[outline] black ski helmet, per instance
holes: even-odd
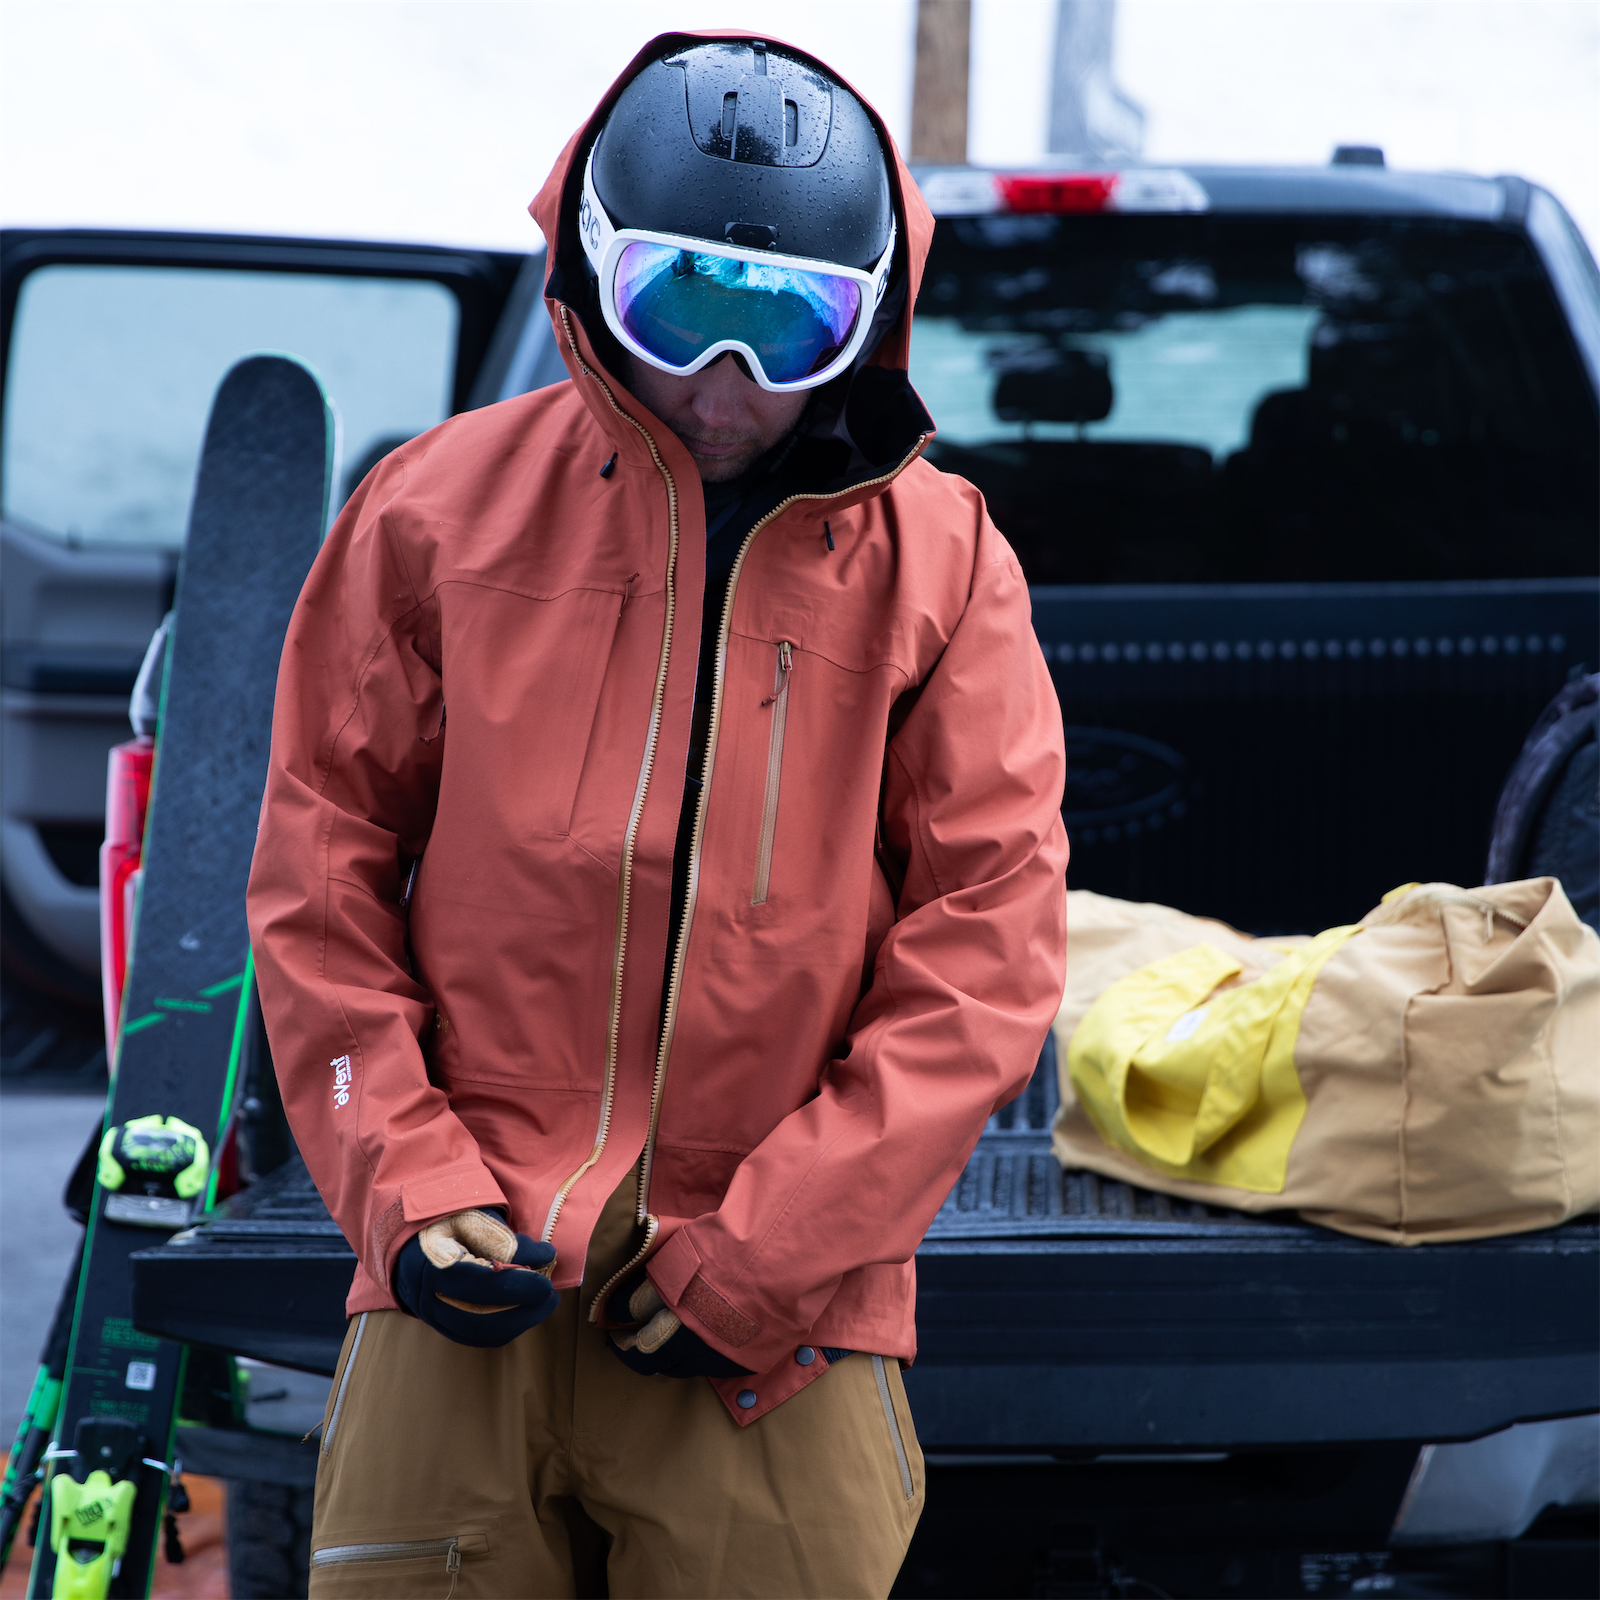
[[[621,91],[593,148],[594,189],[615,225],[757,247],[869,271],[876,265],[890,241],[893,210],[886,153],[871,119],[858,99],[816,63],[758,41],[728,40],[680,48],[645,66]]]

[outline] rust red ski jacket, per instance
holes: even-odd
[[[572,381],[456,417],[390,455],[362,484],[332,529],[295,610],[281,665],[269,778],[248,903],[261,997],[290,1122],[317,1186],[359,1258],[349,1311],[389,1307],[395,1252],[428,1219],[470,1206],[505,1204],[517,1229],[554,1241],[560,1287],[579,1283],[590,1231],[604,1202],[644,1154],[640,1204],[651,1278],[690,1328],[759,1377],[721,1384],[737,1421],[749,1424],[827,1366],[793,1360],[802,1343],[914,1357],[914,1251],[992,1112],[1024,1086],[1060,1000],[1065,950],[1063,731],[1018,563],[972,486],[919,460],[933,427],[906,379],[911,307],[933,223],[904,166],[894,169],[909,285],[902,312],[830,421],[852,452],[844,477],[782,503],[752,529],[733,572],[717,645],[714,701],[682,928],[669,928],[672,867],[691,733],[705,565],[701,482],[689,453],[599,362],[576,312],[582,281],[570,224],[583,155],[618,88],[670,35],[649,45],[564,152],[532,209],[551,244],[546,296]],[[401,880],[420,857],[408,918]]]

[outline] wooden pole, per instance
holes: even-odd
[[[911,160],[945,164],[964,164],[967,159],[969,57],[971,0],[918,0],[912,119]]]

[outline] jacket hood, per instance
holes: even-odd
[[[889,320],[871,351],[850,374],[823,389],[830,400],[822,427],[852,445],[852,475],[900,459],[935,428],[907,376],[913,310],[932,236],[933,219],[880,114],[855,88],[819,59],[769,34],[746,30],[723,29],[659,34],[644,46],[612,84],[588,120],[569,139],[529,210],[547,240],[545,299],[554,322],[558,346],[575,380],[584,364],[599,367],[613,387],[626,390],[622,375],[604,361],[603,352],[616,348],[607,328],[587,327],[589,271],[575,227],[584,161],[622,90],[645,65],[667,53],[700,43],[758,37],[819,67],[848,89],[866,109],[886,153],[898,232],[897,255],[885,304]],[[567,308],[580,349],[575,352],[561,314]]]

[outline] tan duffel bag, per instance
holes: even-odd
[[[1312,1221],[1365,1237],[1403,1244],[1476,1238],[1547,1226],[1600,1206],[1600,938],[1576,917],[1557,879],[1542,878],[1467,890],[1440,883],[1396,889],[1359,923],[1311,937],[1261,940],[1167,907],[1118,901],[1084,891],[1069,892],[1067,986],[1055,1029],[1063,1100],[1054,1125],[1054,1150],[1062,1164],[1216,1205],[1252,1211],[1295,1209]]]

